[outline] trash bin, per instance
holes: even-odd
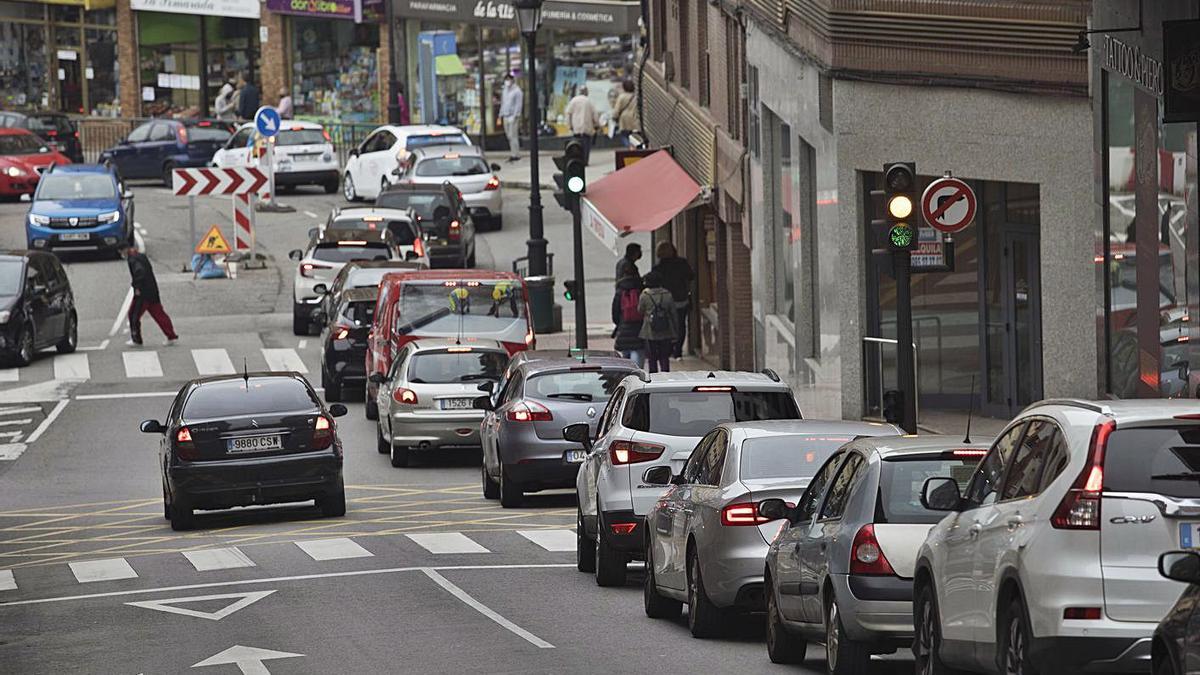
[[[524,278],[529,298],[532,324],[535,333],[546,333],[553,332],[554,282],[554,276],[546,275],[542,276],[532,276]]]

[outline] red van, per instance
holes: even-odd
[[[527,289],[521,277],[512,273],[477,269],[444,269],[388,273],[382,279],[366,353],[366,374],[389,373],[393,356],[407,342],[426,337],[459,337],[465,344],[481,338],[502,342],[510,355],[535,347]],[[375,404],[375,386],[368,381],[366,388],[366,416],[374,420],[378,413]]]

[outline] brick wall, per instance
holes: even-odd
[[[265,2],[261,5],[260,26],[267,28],[267,41],[260,44],[260,69],[259,73],[261,102],[265,105],[276,105],[279,100],[279,89],[290,87],[287,35],[284,24],[289,20],[283,15],[268,11]]]
[[[117,0],[116,5],[117,37],[117,56],[119,67],[119,97],[122,115],[128,117],[141,116],[141,97],[137,51],[137,31],[134,13],[130,7],[130,0]]]

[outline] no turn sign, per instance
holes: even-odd
[[[961,231],[971,223],[975,217],[977,205],[976,197],[970,186],[960,179],[949,177],[944,177],[933,181],[922,194],[921,211],[926,222],[932,227],[944,233],[951,234]]]

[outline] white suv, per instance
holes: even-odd
[[[642,479],[647,470],[656,466],[671,466],[673,476],[679,474],[699,440],[720,423],[802,418],[792,390],[770,370],[761,373],[710,371],[671,372],[626,377],[614,393],[597,424],[597,439],[588,439],[589,425],[585,423],[570,425],[563,430],[565,439],[582,443],[589,452],[575,477],[578,500],[577,527],[577,567],[582,572],[594,572],[598,586],[623,585],[628,560],[643,558],[644,518],[668,487],[648,484]]]
[[[339,165],[333,143],[327,131],[318,123],[288,120],[274,138],[275,185],[282,190],[290,190],[300,185],[320,185],[328,195],[338,192],[339,181]],[[247,123],[242,125],[223,147],[217,150],[212,159],[212,165],[216,167],[232,167],[259,166],[259,161],[255,154],[254,139],[256,132],[254,123]]]
[[[1182,592],[1183,585],[1160,578],[1156,567],[1160,552],[1200,546],[1200,402],[1177,400],[1084,401],[1048,400],[1029,407],[1007,426],[975,470],[951,477],[929,478],[920,496],[926,508],[951,512],[929,532],[918,556],[914,584],[915,653],[918,674],[935,675],[952,668],[1020,674],[1089,671],[1150,671],[1152,632]]]

